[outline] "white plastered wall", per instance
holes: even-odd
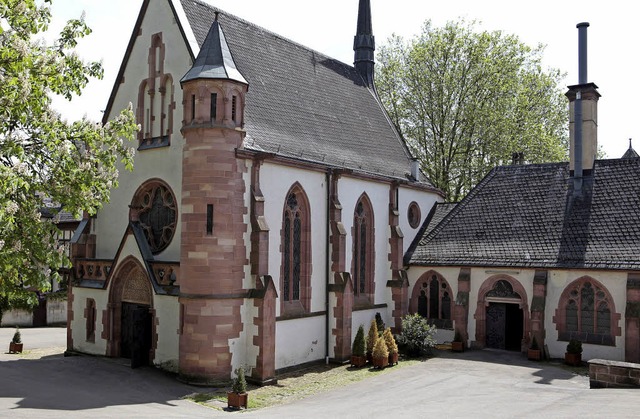
[[[567,286],[577,279],[588,276],[601,283],[607,289],[614,301],[615,311],[621,315],[616,325],[621,328],[622,335],[615,338],[615,346],[598,345],[583,343],[583,349],[582,360],[588,360],[597,358],[624,361],[625,341],[625,324],[626,290],[627,276],[625,272],[610,271],[564,270],[549,271],[547,286],[546,309],[545,315],[546,343],[549,349],[550,356],[554,358],[563,358],[566,350],[567,341],[558,341],[558,333],[553,318],[560,302],[561,295]]]
[[[326,219],[327,210],[326,199],[326,181],[325,174],[321,172],[316,172],[265,162],[261,168],[260,175],[260,184],[265,200],[265,215],[269,228],[269,272],[273,279],[280,299],[281,234],[283,211],[287,193],[296,181],[301,185],[305,192],[309,201],[311,221],[311,255],[312,261],[311,284],[311,312],[324,311],[326,298],[326,272],[327,266],[326,245],[327,226]],[[276,304],[276,316],[280,316],[280,303],[279,298]],[[324,326],[320,330],[324,332]]]
[[[374,304],[388,304],[387,310],[379,309],[383,320],[388,323],[392,310],[391,294],[385,283],[392,278],[390,267],[390,262],[388,257],[390,250],[389,240],[390,236],[389,219],[389,197],[390,185],[346,177],[340,179],[338,189],[340,202],[342,206],[342,221],[347,232],[346,241],[345,269],[351,273],[353,254],[353,242],[352,233],[355,208],[360,197],[366,193],[371,203],[374,215],[374,243],[375,260],[374,275],[375,289]]]
[[[241,366],[245,367],[247,375],[251,374],[251,368],[255,366],[255,362],[259,353],[259,347],[253,344],[253,337],[258,335],[258,327],[254,324],[254,320],[258,315],[258,310],[253,299],[245,299],[241,311],[241,320],[243,328],[238,338],[233,339],[229,339],[229,346],[231,357],[232,375],[235,374],[235,370]],[[249,159],[244,161],[247,166],[247,170],[243,175],[243,179],[246,186],[244,199],[245,205],[248,210],[244,217],[244,222],[248,227],[244,235],[244,239],[246,251],[246,258],[250,262],[251,248],[251,222],[250,218],[251,198],[251,171],[252,163]],[[250,289],[257,287],[255,281],[251,273],[251,262],[244,266],[243,288]]]
[[[317,312],[326,310],[326,274],[327,270],[326,239],[327,231],[326,216],[327,212],[326,199],[326,178],[324,173],[306,170],[265,162],[260,170],[260,186],[265,199],[265,215],[269,228],[269,273],[272,277],[278,293],[276,304],[276,316],[280,316],[280,297],[281,235],[283,211],[287,193],[296,181],[303,187],[309,201],[311,220],[311,255],[312,261],[311,284],[311,312]],[[276,322],[276,369],[287,367],[324,358],[326,350],[326,316],[315,316],[314,317],[280,321]]]
[[[178,371],[179,350],[179,337],[178,333],[179,327],[179,305],[178,298],[170,296],[154,295],[154,305],[156,316],[156,331],[158,338],[155,353],[154,364],[155,364],[166,370],[176,372]]]
[[[599,358],[623,361],[625,340],[624,313],[626,302],[626,273],[611,271],[586,271],[550,270],[547,283],[544,325],[546,332],[545,342],[552,358],[563,358],[566,350],[567,341],[558,341],[558,331],[554,322],[554,316],[560,302],[560,298],[566,287],[574,281],[585,276],[589,276],[604,285],[613,298],[616,312],[621,315],[617,326],[621,328],[622,336],[616,336],[616,346],[596,345],[583,343],[583,360]],[[528,309],[530,313],[533,296],[533,279],[536,271],[532,269],[497,269],[489,267],[485,268],[472,268],[470,285],[468,327],[470,341],[476,340],[475,332],[476,328],[475,312],[477,308],[479,290],[485,280],[495,275],[507,275],[519,281],[526,290]],[[444,277],[450,285],[455,299],[458,289],[457,279],[461,268],[445,267],[430,267],[412,266],[408,271],[410,296],[417,280],[425,273],[431,270],[435,271]],[[453,339],[453,331],[439,331],[437,336],[438,342],[447,341]]]
[[[103,328],[103,315],[107,312],[108,296],[108,291],[93,289],[74,287],[73,292],[74,299],[73,304],[74,319],[71,322],[71,326],[73,342],[73,349],[79,352],[95,355],[106,355],[106,340],[102,339]],[[86,340],[86,321],[84,313],[89,297],[95,301],[96,314],[95,335],[95,342],[90,342]]]
[[[153,1],[149,3],[141,29],[141,33],[136,39],[124,73],[123,83],[118,85],[118,89],[109,118],[113,118],[131,103],[135,108],[137,104],[139,85],[149,74],[148,59],[152,35],[161,32],[165,50],[164,73],[171,74],[173,81],[175,108],[173,115],[173,130],[170,147],[166,147],[136,152],[134,171],[130,172],[120,167],[119,187],[111,192],[111,199],[98,214],[95,224],[95,232],[97,236],[96,253],[97,258],[113,258],[128,223],[129,205],[136,190],[148,179],[159,178],[165,181],[171,188],[179,205],[181,199],[182,151],[183,140],[180,130],[183,118],[182,107],[182,92],[179,81],[190,67],[191,59],[168,2],[164,1]],[[156,256],[156,260],[178,261],[180,257],[180,237],[181,227],[178,221],[174,237],[168,248]],[[137,139],[128,145],[137,148]],[[180,210],[176,216],[180,217]]]
[[[275,368],[280,369],[313,361],[324,359],[326,348],[325,344],[326,340],[325,333],[325,316],[315,316],[313,317],[276,321],[276,353]]]
[[[399,225],[404,235],[403,246],[403,254],[405,254],[435,203],[442,201],[441,197],[434,193],[400,186],[398,199],[399,217]],[[416,228],[411,227],[408,220],[408,210],[409,206],[412,202],[416,202],[420,209],[421,218]]]

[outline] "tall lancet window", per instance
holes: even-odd
[[[300,186],[296,184],[291,188],[286,197],[283,214],[282,244],[281,292],[282,308],[283,312],[293,314],[299,312],[305,312],[309,310],[310,294],[310,276],[311,272],[310,263],[310,221],[308,201],[304,192]]]
[[[368,196],[364,195],[358,201],[354,213],[354,220],[352,233],[353,241],[352,274],[354,289],[354,293],[360,302],[366,302],[373,303],[374,279],[374,256],[373,252],[374,246],[374,233],[373,212]]]

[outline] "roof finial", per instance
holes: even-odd
[[[218,16],[219,18],[220,11],[215,11],[214,14],[215,16],[214,21],[218,22],[216,21],[218,21]]]
[[[632,138],[629,138],[629,149],[632,149]]]
[[[357,27],[356,35],[354,38],[354,49],[355,53],[354,60],[354,65],[362,76],[369,87],[373,87],[375,39],[374,38],[372,28],[370,0],[360,0],[359,5]]]

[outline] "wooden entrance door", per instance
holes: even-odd
[[[486,347],[490,348],[520,351],[523,332],[523,315],[522,310],[518,304],[498,303],[490,303],[487,308],[486,319]]]
[[[487,308],[486,319],[486,347],[497,349],[505,349],[505,336],[506,314],[506,304],[500,303],[490,303]]]
[[[122,311],[121,344],[120,353],[122,357],[131,359],[131,367],[135,368],[142,366],[148,365],[151,346],[151,317],[148,306],[141,305],[133,303],[122,302]]]

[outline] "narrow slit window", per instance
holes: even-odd
[[[217,119],[217,93],[212,93],[211,96],[210,115],[211,120],[214,121]]]
[[[195,118],[195,113],[196,97],[197,96],[193,95],[191,97],[191,120],[193,121]]]
[[[207,236],[208,235],[212,235],[213,231],[213,205],[208,203],[207,208],[206,229]]]
[[[236,122],[237,104],[237,96],[234,95],[232,98],[232,119],[235,123]]]

